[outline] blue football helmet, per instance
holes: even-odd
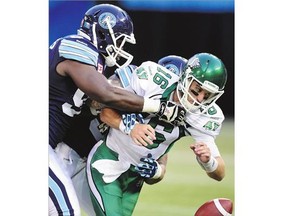
[[[176,75],[180,75],[180,74],[183,70],[188,60],[180,56],[174,55],[169,55],[167,56],[162,58],[158,61],[158,65],[159,64],[165,67],[169,70],[176,74]]]
[[[82,20],[78,34],[91,40],[91,41],[97,48],[101,54],[105,57],[106,65],[110,67],[115,65],[118,67],[127,66],[132,62],[133,56],[124,50],[124,46],[126,42],[133,44],[137,44],[133,32],[133,23],[129,15],[125,11],[118,7],[110,4],[100,4],[94,6],[88,10]]]

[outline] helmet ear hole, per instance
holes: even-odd
[[[107,47],[107,42],[103,40],[102,40],[99,45],[99,48],[103,49]]]

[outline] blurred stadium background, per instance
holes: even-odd
[[[133,64],[138,65],[142,62],[148,60],[157,61],[164,56],[172,54],[178,55],[188,58],[199,52],[210,52],[222,59],[228,71],[228,79],[224,94],[218,101],[226,117],[221,133],[216,140],[227,167],[225,180],[218,182],[214,181],[206,176],[197,163],[192,153],[189,149],[189,145],[192,141],[189,137],[179,140],[170,151],[166,176],[163,181],[155,185],[145,185],[142,191],[134,213],[137,216],[165,216],[169,215],[186,216],[192,216],[199,206],[208,200],[219,197],[225,197],[230,199],[234,202],[234,98],[234,0],[180,0],[176,1],[168,0],[155,0],[105,1],[55,1],[49,0],[49,45],[59,37],[75,33],[85,12],[94,4],[109,3],[119,6],[128,12],[133,20],[137,44],[128,48],[134,56]]]
[[[147,60],[157,61],[164,56],[172,54],[179,55],[188,58],[199,52],[210,52],[222,59],[228,71],[228,80],[225,89],[225,93],[218,101],[218,103],[227,117],[234,117],[234,0],[166,0],[152,0],[90,1],[53,1],[49,0],[49,45],[53,43],[58,37],[76,33],[84,14],[89,8],[95,4],[104,3],[110,3],[119,6],[128,12],[132,19],[134,24],[134,32],[137,44],[129,47],[129,52],[134,55],[133,64],[138,65]],[[116,69],[112,67],[112,72]]]

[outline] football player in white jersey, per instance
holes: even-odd
[[[69,130],[62,142],[58,144],[55,150],[56,153],[62,161],[66,171],[71,178],[78,198],[81,209],[89,216],[95,216],[95,214],[89,194],[88,182],[87,181],[85,169],[88,154],[96,142],[103,138],[109,128],[107,124],[103,123],[100,119],[99,114],[102,110],[91,107],[97,101],[93,101],[83,107],[81,114],[77,116],[73,125]],[[148,140],[147,135],[150,134],[150,138],[154,138],[155,136],[153,128],[149,125],[145,124],[141,124],[140,127],[137,127],[132,131],[134,125],[137,119],[140,123],[143,117],[139,114],[127,113],[122,115],[123,132],[131,131],[131,135],[132,138],[139,144],[146,144],[146,142],[154,143],[149,138]],[[123,67],[116,69],[115,74],[116,78],[108,79],[111,84],[123,87],[127,87],[131,76],[136,67],[135,65],[128,65],[127,67]],[[187,61],[186,59],[175,55],[169,55],[160,59],[158,63],[170,70],[174,73],[178,75]],[[167,154],[157,161],[162,165],[163,172],[166,168]],[[153,184],[161,180],[159,179],[152,181],[148,179],[146,183]],[[112,125],[111,121],[115,121],[115,119],[109,118]],[[118,128],[117,123],[115,128]],[[116,116],[120,118],[121,120],[121,116]],[[105,72],[102,74],[106,75]]]
[[[168,152],[176,141],[185,136],[192,136],[196,142],[189,146],[196,156],[197,161],[206,172],[208,176],[220,182],[225,177],[225,164],[216,145],[215,140],[220,131],[224,116],[220,108],[215,102],[224,92],[224,88],[227,80],[227,74],[226,69],[222,61],[217,57],[211,54],[205,53],[199,53],[189,59],[180,77],[160,65],[153,62],[145,62],[138,67],[131,77],[130,84],[127,89],[139,95],[151,98],[159,98],[162,100],[171,100],[180,104],[186,109],[185,124],[179,126],[175,126],[160,119],[156,116],[152,114],[143,114],[144,118],[144,123],[150,125],[155,129],[156,135],[156,140],[153,140],[153,144],[141,145],[136,143],[131,145],[134,141],[129,135],[126,135],[119,130],[111,128],[105,139],[98,142],[93,148],[88,156],[87,167],[87,173],[88,181],[91,192],[92,202],[97,215],[104,216],[128,216],[132,214],[136,204],[144,179],[154,180],[158,180],[162,178],[164,174],[162,166],[156,161]],[[108,119],[116,115],[114,110],[106,108],[101,111],[101,120],[109,124]],[[118,127],[121,128],[120,120]],[[133,127],[136,128],[138,124]]]

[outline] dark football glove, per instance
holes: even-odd
[[[144,157],[139,160],[141,161],[135,168],[135,169],[139,174],[142,177],[147,179],[151,178],[156,179],[160,177],[162,172],[162,168],[161,167],[156,160],[152,158],[152,154],[150,153],[148,153],[147,157]]]
[[[178,105],[174,102],[170,101],[162,101],[160,106],[160,110],[156,113],[159,117],[159,119],[172,124],[176,126],[179,126],[184,125],[184,120],[186,112],[184,108]]]

